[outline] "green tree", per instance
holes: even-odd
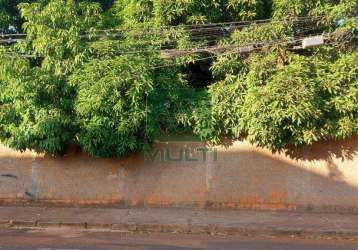
[[[21,15],[25,19],[24,30],[28,33],[25,41],[14,48],[2,50],[1,71],[1,82],[3,93],[0,103],[6,104],[6,108],[2,108],[2,124],[1,141],[10,146],[19,150],[32,149],[41,152],[47,152],[52,154],[64,152],[68,144],[74,141],[74,137],[78,129],[78,126],[74,112],[73,105],[76,90],[68,84],[67,79],[71,72],[85,60],[87,51],[83,41],[79,39],[79,35],[93,26],[99,17],[99,9],[97,5],[91,5],[87,3],[77,3],[70,1],[55,0],[48,3],[42,2],[30,4],[24,3],[20,4]],[[25,52],[31,57],[37,57],[35,61],[22,58],[19,54],[14,56],[15,52]]]
[[[201,0],[131,0],[97,1],[54,0],[20,1],[0,0],[0,26],[3,30],[12,25],[27,34],[26,40],[16,45],[0,47],[0,141],[11,147],[20,150],[30,149],[53,154],[64,152],[68,144],[76,143],[93,156],[122,156],[138,150],[150,143],[160,134],[175,133],[193,133],[212,143],[220,143],[222,138],[240,139],[245,137],[255,144],[274,150],[282,150],[311,144],[318,140],[347,138],[357,133],[358,88],[357,83],[357,0],[313,0]],[[303,36],[324,34],[329,45],[303,50],[292,50],[292,46],[299,45]],[[164,49],[191,49],[216,45],[218,50],[207,53],[186,53],[179,51],[174,58],[160,51]],[[234,22],[231,27],[211,26],[208,33],[195,33],[200,25],[215,22]],[[193,78],[203,67],[211,82],[193,83]],[[271,17],[273,21],[251,23],[249,21]],[[246,21],[247,26],[237,26],[238,21]],[[249,53],[237,53],[241,49]]]
[[[284,22],[278,21],[273,23],[253,25],[233,33],[230,37],[220,43],[224,46],[229,46],[225,55],[219,56],[211,69],[218,81],[211,85],[205,105],[197,105],[188,111],[190,115],[185,117],[194,132],[204,139],[216,143],[220,143],[219,139],[228,136],[236,139],[246,137],[254,144],[274,150],[280,150],[307,145],[319,140],[347,138],[357,133],[357,105],[356,87],[357,81],[355,55],[357,47],[353,34],[357,24],[357,1],[342,1],[338,4],[333,1],[295,1],[275,0],[273,4],[273,18],[287,18]],[[311,28],[310,32],[331,32],[330,39],[334,43],[335,50],[327,46],[307,50],[301,55],[288,51],[288,46],[304,22]],[[270,45],[248,55],[237,55],[234,49],[230,51],[231,45],[244,46],[262,46],[255,41]],[[322,21],[314,24],[310,21],[295,21],[298,17],[306,15],[323,15]]]

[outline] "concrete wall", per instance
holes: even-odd
[[[273,154],[266,150],[255,147],[246,142],[234,142],[222,147],[217,147],[208,152],[202,150],[206,144],[198,142],[157,142],[153,149],[145,155],[136,155],[123,159],[94,159],[73,149],[68,155],[58,158],[35,154],[31,152],[20,153],[0,146],[0,200],[4,202],[18,201],[63,203],[69,205],[99,205],[146,206],[191,206],[283,210],[309,210],[349,212],[358,211],[358,136],[349,140],[338,142],[322,142],[306,148],[293,155]]]

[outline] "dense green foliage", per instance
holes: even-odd
[[[29,149],[52,154],[64,153],[69,144],[76,144],[92,155],[104,157],[123,156],[140,149],[162,134],[175,133],[193,133],[213,143],[220,143],[222,138],[246,138],[257,145],[274,150],[280,150],[309,145],[316,141],[330,139],[343,139],[358,134],[358,79],[357,22],[358,0],[139,0],[91,1],[59,0],[16,1],[0,0],[0,32],[26,32],[26,39],[11,46],[0,46],[0,142],[19,150]],[[254,23],[233,31],[222,29],[208,29],[211,33],[193,35],[186,27],[216,22],[231,22],[259,20],[272,17],[272,22]],[[331,44],[304,50],[291,50],[294,39],[310,34],[326,33]],[[159,50],[166,48],[182,50],[215,44],[225,51],[219,54],[185,53],[173,58],[165,59]],[[263,47],[248,53],[237,53],[237,48],[253,45]],[[321,18],[317,20],[301,19],[308,16]]]

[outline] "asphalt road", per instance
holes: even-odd
[[[291,238],[271,237],[263,237],[259,238],[242,236],[224,236],[163,234],[134,234],[115,232],[85,232],[62,229],[48,229],[40,231],[36,230],[22,230],[4,229],[0,231],[0,250],[95,250],[99,249],[108,250],[135,250],[139,249],[162,250],[171,249],[178,250],[201,249],[224,250],[290,250],[308,250],[312,249],[333,250],[358,250],[358,241],[348,240],[335,240],[331,239],[319,240]]]

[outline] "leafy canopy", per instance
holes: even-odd
[[[14,45],[0,47],[0,139],[2,143],[19,150],[29,149],[52,154],[64,153],[69,144],[77,144],[91,155],[101,157],[124,156],[141,149],[152,142],[158,135],[171,133],[180,134],[193,133],[212,143],[220,143],[222,138],[240,139],[245,137],[253,143],[274,150],[282,150],[308,145],[319,140],[348,138],[358,133],[358,85],[357,18],[358,4],[356,0],[170,0],[139,0],[91,1],[59,0],[16,1],[0,0],[0,33],[26,32],[26,39]],[[218,22],[232,22],[256,20],[272,17],[273,22],[252,24],[229,33],[225,30],[217,30],[207,35],[200,34],[196,36],[179,25],[194,25]],[[293,51],[288,48],[294,38],[326,33],[332,44],[310,49]],[[224,50],[222,54],[212,54],[209,61],[207,53],[181,54],[177,57],[166,59],[159,50],[167,48],[188,49],[215,45]],[[250,46],[262,44],[262,49],[240,54],[233,48]],[[302,17],[321,16],[319,23]],[[219,39],[213,39],[213,35],[218,35]]]

